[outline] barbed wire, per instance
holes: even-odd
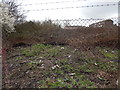
[[[99,5],[94,5],[82,6],[70,7],[64,7],[56,8],[52,8],[40,9],[27,10],[22,10],[19,12],[23,12],[36,11],[41,11],[48,10],[52,10],[65,9],[72,9],[77,8],[75,9],[80,8],[85,8],[96,7],[100,7],[109,6],[113,6],[120,5],[120,4],[100,4],[102,5],[97,4]]]
[[[37,5],[50,4],[55,4],[64,3],[75,2],[84,1],[88,1],[86,0],[75,0],[77,1],[73,0],[74,1],[62,1],[54,2],[50,2],[40,3],[28,4],[24,4],[19,6],[28,6],[33,5]]]

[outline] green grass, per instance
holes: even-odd
[[[96,70],[91,66],[85,65],[81,65],[80,67],[79,65],[79,70],[90,73],[91,72],[96,72]],[[92,67],[92,68],[91,69],[91,67]]]
[[[82,75],[75,77],[71,76],[67,76],[63,78],[58,78],[54,79],[48,78],[45,80],[41,80],[39,81],[40,85],[39,88],[80,88],[84,87],[89,88],[96,88],[95,84],[94,86],[95,83],[88,80],[85,80],[85,77]]]
[[[86,78],[84,75],[80,74],[80,72],[81,70],[87,72],[94,72],[91,70],[86,66],[85,65],[76,67],[73,65],[68,63],[71,61],[68,59],[62,59],[60,60],[59,60],[54,64],[59,65],[59,68],[56,68],[52,69],[52,68],[45,72],[44,73],[45,76],[49,76],[49,78],[46,79],[41,81],[40,79],[40,84],[39,88],[65,88],[63,87],[70,88],[76,88],[74,87],[80,88],[84,87],[89,88],[94,88],[96,87],[94,83],[94,82],[91,81],[87,79]],[[54,77],[55,78],[57,79],[52,79],[50,76]]]
[[[115,72],[118,70],[118,63],[114,62],[110,63],[112,62],[98,62],[95,64],[99,65],[97,67],[97,69],[99,69],[104,71]]]
[[[42,57],[46,60],[51,60],[53,65],[54,66],[52,66],[46,70],[45,69],[42,73],[45,77],[41,80],[39,82],[39,88],[65,88],[63,87],[72,88],[76,88],[74,87],[81,88],[85,87],[88,88],[96,88],[95,83],[89,80],[87,76],[84,74],[96,74],[98,69],[106,72],[115,72],[118,70],[116,62],[105,62],[101,61],[101,58],[97,57],[86,56],[86,55],[84,52],[78,51],[73,52],[74,50],[68,47],[55,46],[40,44],[35,44],[37,45],[33,45],[31,48],[27,49],[23,49],[22,52],[25,56],[32,56],[32,57],[36,56],[38,57]],[[97,49],[101,54],[105,56],[105,58],[102,58],[106,60],[106,58],[111,59],[115,59],[117,54],[117,51],[115,50],[111,50],[107,48],[97,48]],[[28,65],[29,66],[34,69],[40,66],[45,62],[41,62],[41,63],[35,61],[35,59],[34,58],[33,62],[29,62]],[[71,55],[71,57],[67,57],[70,55]],[[57,67],[53,67],[56,66],[57,64]],[[107,49],[107,53],[106,51]],[[112,52],[113,51],[115,52]]]
[[[22,60],[24,58],[21,56],[17,57],[14,59],[18,60]]]
[[[26,56],[34,56],[38,55],[46,49],[50,48],[51,46],[51,45],[37,44],[35,45],[34,45],[30,48],[32,49],[24,49],[20,52]]]
[[[118,55],[110,53],[104,53],[104,56],[111,59],[118,58]]]
[[[24,51],[23,49],[21,53],[25,55],[26,56],[31,57],[29,56],[34,56],[36,54],[32,51],[27,49],[24,49]]]
[[[99,47],[97,48],[101,54],[103,54],[106,58],[111,59],[118,59],[118,50],[114,50],[107,48],[103,48]]]
[[[60,53],[60,52],[59,48],[51,48],[49,49],[48,49],[44,55],[46,57],[54,57],[59,55]]]
[[[26,64],[30,67],[30,68],[35,69],[38,67],[42,67],[40,66],[44,63],[37,61],[32,61]]]

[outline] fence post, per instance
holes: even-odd
[[[7,76],[8,74],[8,69],[7,58],[6,60],[7,56],[6,58],[7,53],[7,49],[6,48],[2,48],[2,63],[3,67],[2,65],[2,71],[4,74],[5,75],[4,78],[5,87],[9,85],[9,80]]]

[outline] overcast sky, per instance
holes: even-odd
[[[28,20],[41,20],[50,19],[54,20],[59,19],[57,20],[62,19],[79,19],[77,18],[86,19],[93,18],[97,19],[100,18],[98,19],[105,18],[118,17],[118,5],[112,6],[113,5],[109,6],[97,7],[92,7],[76,8],[62,9],[46,10],[40,10],[42,9],[60,8],[71,7],[75,7],[79,6],[77,7],[86,6],[96,5],[109,4],[116,4],[120,1],[118,0],[14,0],[19,4],[21,4],[21,10],[25,10],[25,12],[24,12],[27,17],[25,18]],[[38,10],[40,11],[31,11],[27,12],[26,10]],[[64,2],[62,3],[54,3],[55,2]],[[43,3],[45,4],[39,4],[41,3]],[[49,4],[46,4],[44,3],[48,3]],[[51,2],[53,2],[53,3],[49,3]],[[33,5],[28,5],[31,4]],[[7,0],[9,1],[11,0]],[[69,2],[66,2],[67,1]]]
[[[118,6],[116,5],[114,6],[110,5],[112,6],[94,7],[89,7],[79,8],[63,9],[47,10],[40,10],[42,9],[60,8],[70,7],[85,6],[97,5],[108,4],[116,4],[120,1],[118,0],[58,0],[60,1],[56,0],[17,0],[19,4],[20,2],[22,6],[21,5],[21,9],[26,10],[38,10],[40,11],[30,11],[28,12],[26,11],[27,20],[36,20],[53,19],[76,19],[80,18],[84,19],[93,18],[105,18],[118,17]],[[53,3],[55,2],[65,2],[63,3]],[[40,3],[49,3],[47,4],[38,4]],[[29,4],[33,4],[32,5],[28,5]],[[27,6],[25,6],[23,5],[27,5]],[[54,2],[52,3],[49,2]],[[67,1],[69,2],[66,2]],[[99,2],[100,1],[102,2]]]

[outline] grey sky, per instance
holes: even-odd
[[[82,19],[91,18],[106,18],[117,17],[118,15],[118,6],[116,5],[114,6],[109,6],[97,7],[81,8],[64,9],[52,10],[36,11],[31,11],[26,13],[27,17],[27,20],[36,20],[53,19],[71,19],[84,18]],[[58,2],[58,0],[30,0],[18,0],[19,2],[17,3],[22,3],[22,5],[28,4],[32,4],[34,5],[29,6],[21,6],[22,9],[26,10],[47,9],[54,8],[69,7],[86,6],[93,5],[110,4],[117,4],[119,0],[108,0],[110,1],[105,0],[101,0],[101,3],[100,0],[80,0],[82,1],[78,0],[59,0],[59,2],[62,1],[72,1],[67,3],[65,2],[66,3],[46,4],[40,5],[36,5],[33,4],[39,3],[45,3],[54,2]]]
[[[56,0],[14,0],[19,4],[24,5],[28,4],[32,4],[34,5],[22,6],[20,7],[22,11],[23,10],[39,10],[41,11],[28,11],[30,12],[25,11],[27,18],[25,19],[30,20],[39,20],[52,19],[56,20],[57,19],[75,19],[82,18],[80,19],[96,18],[105,18],[118,17],[118,7],[117,5],[113,6],[106,6],[100,7],[102,6],[98,7],[80,8],[64,9],[60,9],[56,10],[58,9],[52,10],[42,10],[44,11],[40,10],[41,9],[46,9],[68,7],[86,6],[96,5],[107,4],[116,4],[120,1],[118,0],[58,0],[60,1]],[[56,4],[54,3],[52,4],[48,2],[61,2],[61,1],[66,3],[56,3]],[[48,3],[50,4],[35,5],[37,2],[37,4],[40,3]],[[7,0],[9,1],[11,0]],[[67,1],[69,2],[66,2]]]

